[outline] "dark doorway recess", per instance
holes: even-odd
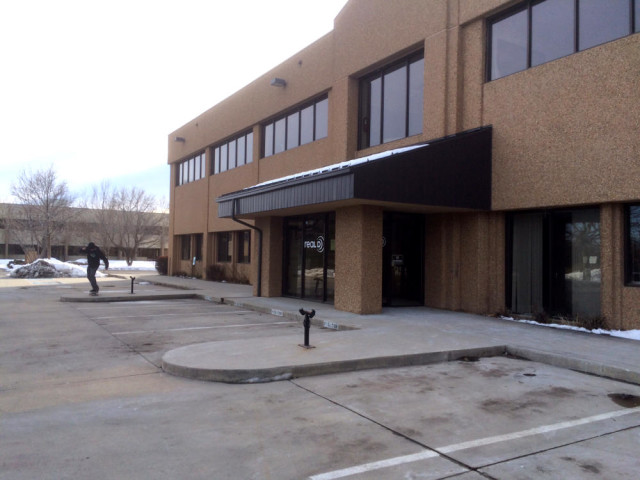
[[[424,304],[424,229],[425,217],[421,215],[396,212],[385,212],[383,224],[383,306],[418,306]]]

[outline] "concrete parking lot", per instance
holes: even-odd
[[[301,322],[244,308],[193,299],[103,303],[61,303],[60,296],[87,291],[86,279],[35,282],[0,279],[0,479],[333,479],[534,479],[637,478],[640,443],[640,386],[506,356],[463,359],[447,363],[316,376],[269,383],[240,385],[195,381],[165,374],[160,367],[162,354],[177,347],[202,342],[225,342],[250,336],[268,341],[289,336],[302,340]],[[128,291],[128,279],[102,279],[102,291]],[[312,327],[312,336],[336,335],[346,342],[354,331],[334,331]],[[138,292],[160,292],[167,288],[143,283],[135,286]]]

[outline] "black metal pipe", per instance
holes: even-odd
[[[131,294],[134,294],[134,283],[135,277],[131,276],[130,275],[131,281]]]
[[[303,322],[304,330],[304,347],[309,347],[309,339],[310,323],[310,319],[315,316],[315,310],[307,311],[301,308],[298,312],[305,317]]]
[[[236,222],[252,229],[257,232],[258,240],[257,279],[257,297],[261,297],[262,263],[262,237],[263,233],[262,230],[255,226],[243,221],[237,219],[235,214],[236,210],[236,205],[237,199],[234,199],[232,206],[232,220]]]

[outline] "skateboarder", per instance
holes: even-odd
[[[88,265],[87,268],[87,277],[93,289],[89,293],[92,295],[98,295],[99,288],[95,276],[100,264],[101,259],[104,263],[106,271],[109,267],[109,262],[105,254],[91,241],[87,246],[82,248],[81,251],[86,252]]]

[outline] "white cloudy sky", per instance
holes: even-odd
[[[133,182],[157,195],[168,195],[167,138],[169,133],[233,93],[331,30],[333,21],[347,0],[111,0],[107,2],[92,0],[0,0],[0,201],[10,201],[10,186],[22,170],[46,168],[51,164],[74,192],[81,192],[105,178],[118,183]],[[164,190],[155,187],[159,182]]]

